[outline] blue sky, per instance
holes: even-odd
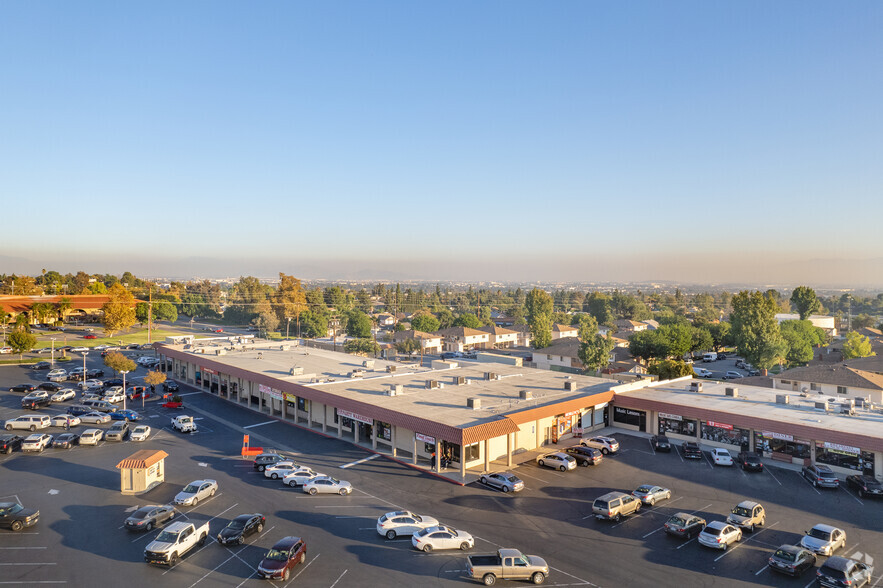
[[[883,4],[876,2],[553,2],[159,2],[58,2],[0,3],[0,193],[5,206],[1,271],[131,271],[171,275],[203,269],[206,276],[286,272],[316,277],[366,273],[446,279],[674,280],[700,281],[740,280],[826,282],[837,267],[839,280],[864,280],[883,260],[879,226],[883,215]]]

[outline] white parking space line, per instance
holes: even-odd
[[[549,483],[549,481],[543,478],[529,474],[525,473],[523,470],[519,469],[519,475],[527,476],[527,477],[539,480],[545,483]]]
[[[653,453],[654,456],[656,452],[653,446],[652,438],[651,438],[647,440]]]
[[[685,463],[685,461],[681,453],[680,449],[676,446],[675,448],[678,455],[682,462],[683,463]]]
[[[321,555],[318,554],[308,561],[298,573],[294,575],[289,583],[285,584],[284,588],[287,588],[289,584],[290,584],[301,574]]]
[[[660,513],[653,511],[649,510],[649,507],[642,507],[640,513],[627,517],[622,521],[613,525],[611,528],[615,528],[624,524],[631,520],[634,520],[643,516],[646,514],[658,514],[662,515],[664,513]],[[679,498],[668,501],[668,505],[669,504],[676,502],[684,497],[679,497]]]
[[[881,575],[877,580],[871,587],[872,588],[876,588],[876,587],[883,579],[883,575]]]
[[[380,498],[375,496],[360,489],[356,489],[356,491],[360,492],[378,501],[391,506],[397,509],[402,510],[406,510],[405,508],[399,505],[392,503]]]
[[[277,422],[279,421],[274,420],[272,421],[268,421],[260,423],[250,425],[242,427],[244,429],[248,429],[257,427],[265,425],[272,424]]]
[[[708,464],[710,468],[714,469],[714,466],[710,459],[709,459],[707,454],[703,451],[703,456]]]
[[[209,519],[205,522],[210,522],[215,519],[219,517],[223,514],[235,507],[239,505],[236,502],[235,504],[222,511]]]
[[[478,540],[484,541],[499,548],[502,548],[502,545],[500,545],[487,539],[473,535],[474,538]]]
[[[795,472],[801,479],[802,480],[810,486],[817,494],[821,495],[821,492],[807,480],[806,479],[802,473],[796,472]]]
[[[202,394],[202,392],[189,392],[191,393],[178,394],[178,396],[184,397],[192,395]]]
[[[353,462],[349,463],[339,466],[340,469],[346,469],[378,458],[381,456],[378,454],[373,454],[371,455]]]
[[[729,548],[723,553],[714,560],[716,562],[735,550],[751,541],[759,535],[764,532],[773,528],[779,524],[777,520],[777,522],[754,533],[753,536],[747,539],[745,539],[743,535],[743,541],[736,544]]]
[[[859,504],[864,505],[864,502],[856,496],[846,488],[842,487],[843,490],[857,501]]]
[[[205,573],[200,579],[191,584],[189,588],[192,588],[203,580],[219,568],[235,557],[237,557],[236,554],[231,554],[228,558],[219,564],[214,568]],[[241,551],[248,547],[246,546],[242,546]]]
[[[764,471],[774,478],[774,480],[781,486],[782,484],[775,475],[773,475],[769,468],[764,468]]]
[[[11,585],[26,584],[30,585],[35,584],[65,584],[68,582],[65,580],[55,580],[37,581],[33,581],[29,580],[27,581],[0,581],[0,585]]]
[[[205,544],[201,547],[195,551],[186,553],[189,556],[193,556],[200,552],[211,545],[217,541],[210,535],[209,535]],[[171,566],[160,575],[164,575],[170,572],[177,567],[184,564],[188,561],[181,558],[175,566]]]
[[[57,565],[56,562],[32,562],[24,563],[19,562],[15,563],[0,563],[0,566],[44,566]]]
[[[696,537],[693,537],[695,538],[689,540],[675,548],[675,549],[679,550],[683,547],[693,542],[694,541],[696,541]]]
[[[757,571],[755,574],[755,576],[758,576],[769,568],[769,563]]]
[[[47,547],[0,547],[0,550],[34,550],[47,549]]]
[[[329,588],[334,588],[347,572],[349,570],[344,570],[344,571],[335,581]]]
[[[598,586],[587,580],[578,577],[557,568],[550,566],[550,569],[575,579],[581,582],[582,584],[592,586]]]

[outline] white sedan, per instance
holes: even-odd
[[[301,466],[290,460],[285,460],[266,467],[264,471],[264,476],[273,479],[280,479],[293,472],[298,470]]]
[[[303,467],[286,475],[283,479],[283,483],[291,487],[302,486],[319,477],[327,477],[327,474],[320,473],[306,467]]]
[[[76,391],[70,388],[66,388],[52,394],[51,399],[54,402],[60,402],[70,400],[76,398]]]
[[[79,425],[81,423],[81,419],[77,416],[66,414],[60,414],[51,417],[51,426],[56,427],[63,427],[67,426],[72,427]]]
[[[537,457],[537,465],[558,469],[562,472],[575,469],[577,465],[576,460],[571,456],[562,452],[553,452],[555,453],[544,454]]]
[[[179,505],[192,506],[196,506],[200,500],[206,499],[214,495],[218,488],[218,484],[215,480],[207,479],[205,480],[197,480],[189,484],[180,492],[175,496],[174,503]]]
[[[103,388],[103,383],[99,380],[92,379],[88,379],[78,383],[78,387],[82,390],[87,389],[87,390],[98,389]]]
[[[101,399],[111,403],[118,403],[123,401],[125,397],[123,394],[115,393],[106,393]]]
[[[70,351],[75,352],[80,352],[89,351],[89,348],[84,346],[75,346],[70,349]]]
[[[151,432],[151,428],[146,425],[137,425],[132,431],[130,435],[130,440],[134,442],[138,442],[147,440]]]
[[[732,457],[728,450],[721,448],[714,448],[711,452],[712,458],[715,465],[732,466],[734,462]]]
[[[712,521],[705,526],[698,536],[699,543],[708,547],[725,550],[732,544],[742,540],[742,531],[733,525],[722,521]]]
[[[63,378],[67,376],[67,371],[64,369],[54,369],[47,373],[47,378]]]
[[[112,420],[108,414],[95,411],[79,416],[80,420],[84,423],[95,424],[106,424]]]
[[[321,493],[335,493],[344,496],[353,492],[352,484],[346,481],[342,481],[331,477],[321,477],[313,480],[303,486],[303,491],[311,495],[315,495]]]
[[[474,547],[474,538],[468,533],[464,531],[445,526],[434,526],[416,532],[412,537],[412,544],[415,548],[425,552],[429,552],[435,549],[459,549],[465,551]]]
[[[388,539],[394,539],[398,535],[412,535],[424,529],[437,526],[439,523],[437,519],[423,515],[418,515],[409,511],[393,511],[385,514],[378,518],[376,528],[379,535],[384,536]]]

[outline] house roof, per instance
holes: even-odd
[[[650,319],[643,321],[643,323],[655,329],[659,328],[659,324],[656,320]]]
[[[545,348],[539,349],[534,352],[536,354],[544,354],[578,358],[578,354],[580,345],[580,340],[576,337],[564,337],[553,341],[551,345]]]
[[[883,390],[883,375],[857,369],[840,364],[832,365],[815,365],[790,369],[779,374],[773,378],[778,380],[782,379],[866,389],[877,390]]]
[[[64,298],[70,299],[71,304],[71,309],[83,309],[94,310],[101,309],[103,305],[110,300],[110,295],[72,295],[68,296],[56,295],[49,296],[0,296],[0,305],[6,312],[18,314],[29,311],[34,304],[41,303],[57,304]],[[132,304],[139,302],[136,298]]]
[[[417,339],[431,340],[432,339],[439,339],[439,336],[424,332],[415,330],[409,330],[399,331],[394,334],[393,339],[397,342],[412,338]]]
[[[879,338],[883,337],[883,331],[875,328],[868,327],[864,327],[856,330],[857,332],[862,335],[866,336],[872,339]]]
[[[129,457],[119,462],[116,467],[120,469],[146,469],[169,456],[167,453],[161,450],[140,450]]]
[[[879,374],[883,374],[883,355],[877,355],[868,357],[849,359],[842,362],[842,365],[861,371],[872,372]]]
[[[486,331],[465,327],[451,327],[446,329],[442,329],[434,332],[435,335],[445,337],[458,337],[477,336],[488,335]]]
[[[579,327],[559,324],[555,324],[551,327],[553,332],[559,332],[566,331],[568,332],[573,331],[577,331]]]
[[[644,326],[647,324],[641,321],[637,321],[626,319],[618,319],[614,321],[617,326],[626,327],[630,327],[628,326],[635,327]]]
[[[501,327],[494,325],[482,327],[481,326],[478,330],[496,335],[517,334],[517,331]]]

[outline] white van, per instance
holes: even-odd
[[[99,441],[103,440],[103,431],[99,429],[88,429],[80,435],[79,442],[80,445],[97,445]]]
[[[717,360],[717,354],[718,353],[714,352],[703,353],[703,362],[707,363],[709,362],[713,362]]]

